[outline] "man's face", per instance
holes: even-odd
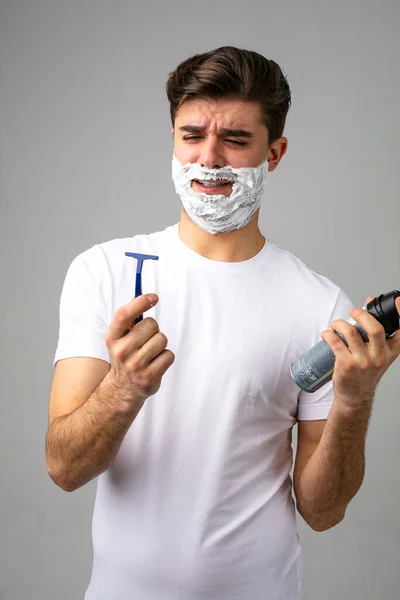
[[[184,102],[176,115],[175,126],[172,130],[174,137],[174,153],[179,162],[184,165],[188,162],[197,163],[206,168],[220,168],[229,165],[234,168],[251,167],[258,167],[266,157],[269,161],[269,171],[274,170],[285,152],[287,142],[286,138],[281,138],[269,147],[268,140],[268,131],[261,119],[261,109],[258,103],[232,100],[207,100],[191,99]],[[232,191],[232,184],[228,183],[220,188],[204,187],[192,180],[192,189],[197,192],[204,192],[210,194],[223,194],[228,197]]]

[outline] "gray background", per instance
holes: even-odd
[[[400,5],[397,0],[316,2],[274,1],[171,2],[2,0],[0,16],[1,94],[0,100],[1,284],[1,429],[0,436],[1,516],[0,599],[5,600],[81,600],[89,580],[92,560],[91,524],[96,481],[70,495],[57,488],[47,475],[44,456],[48,397],[53,371],[52,362],[58,335],[58,302],[67,267],[76,255],[97,242],[159,230],[179,220],[179,198],[174,193],[171,175],[172,138],[164,84],[169,71],[191,54],[228,44],[255,50],[277,61],[288,76],[294,98],[285,133],[289,140],[289,150],[276,172],[270,177],[261,211],[260,228],[272,241],[303,259],[309,267],[338,283],[360,307],[368,295],[376,295],[400,287],[399,260],[400,238],[398,142],[400,137],[399,112]],[[306,600],[396,599],[400,596],[399,437],[399,358],[379,384],[367,441],[367,469],[362,487],[349,506],[344,522],[327,532],[315,533],[298,516],[305,566]]]

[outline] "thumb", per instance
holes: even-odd
[[[397,311],[400,317],[400,296],[396,298],[395,303]]]

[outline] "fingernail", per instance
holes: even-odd
[[[148,298],[150,300],[152,307],[156,303],[158,299],[156,295],[152,294],[150,294],[149,293]]]

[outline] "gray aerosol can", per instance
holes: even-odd
[[[290,372],[293,379],[300,388],[308,392],[314,392],[331,380],[333,374],[336,357],[328,344],[322,338],[321,341],[314,346],[294,362],[290,365]],[[371,314],[381,323],[385,330],[386,338],[392,337],[399,328],[399,316],[395,304],[396,297],[400,296],[400,291],[396,289],[390,292],[377,297],[362,308]],[[361,335],[365,342],[369,342],[368,336],[364,329],[354,319],[350,318],[346,321],[353,325],[359,330]],[[345,337],[336,331],[334,331],[344,342],[348,346]]]

